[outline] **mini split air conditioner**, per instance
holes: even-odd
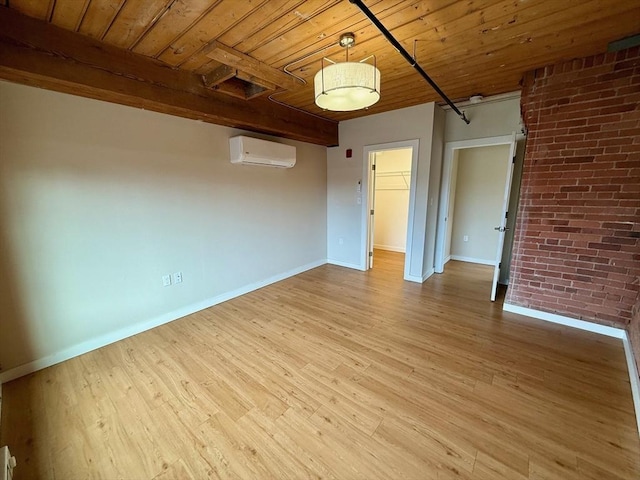
[[[229,138],[231,163],[237,164],[267,166],[285,168],[290,168],[294,166],[296,162],[296,148],[292,146],[259,139],[245,136],[237,136]]]

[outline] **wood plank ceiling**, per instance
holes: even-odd
[[[441,101],[435,91],[423,80],[358,9],[347,0],[0,0],[0,5],[41,22],[25,22],[10,35],[0,30],[0,42],[11,45],[6,52],[17,45],[27,44],[39,51],[46,49],[23,31],[31,28],[46,31],[45,37],[58,37],[51,24],[84,38],[88,49],[106,43],[108,55],[122,54],[126,64],[153,62],[154,66],[166,67],[200,83],[190,93],[208,97],[215,112],[201,111],[189,112],[190,107],[172,99],[172,107],[156,108],[148,97],[137,105],[170,113],[327,144],[335,143],[335,122],[432,101]],[[432,0],[364,0],[366,4],[409,52],[415,51],[417,61],[452,99],[463,100],[474,94],[493,95],[517,90],[524,72],[559,61],[604,52],[609,42],[640,32],[640,2],[636,0]],[[336,44],[341,33],[354,31],[357,43],[350,51],[350,58],[357,60],[375,54],[382,77],[381,100],[368,110],[343,113],[323,111],[314,104],[313,77],[320,68],[323,55],[336,61],[344,60],[344,50]],[[63,74],[51,75],[48,69],[37,70],[37,81],[17,59],[12,63],[0,57],[0,77],[60,90],[73,91]],[[237,107],[255,117],[260,108],[272,113],[265,116],[283,123],[275,128],[255,124],[269,119],[242,122],[219,113],[213,106],[218,101],[231,110]],[[135,91],[124,100],[121,91],[102,93],[93,85],[74,93],[135,105]],[[83,43],[60,35],[57,49]],[[308,122],[308,132],[296,135],[285,125],[302,125],[301,131]],[[270,99],[327,119],[329,123],[278,104]],[[75,52],[64,52],[64,57],[75,59]],[[50,86],[46,80],[48,75],[57,76]],[[314,139],[313,130],[327,131]],[[291,117],[282,121],[285,110],[291,111]],[[134,65],[131,72],[114,73],[136,76]],[[17,16],[6,21],[15,24]],[[30,62],[39,62],[37,54]]]

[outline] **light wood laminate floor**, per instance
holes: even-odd
[[[377,251],[375,268],[367,273],[327,265],[4,385],[0,444],[8,443],[19,461],[15,479],[200,479],[209,478],[250,479],[508,479],[609,480],[640,478],[640,446],[621,341],[502,312],[500,303],[489,303],[491,268],[451,261],[443,275],[435,275],[422,285],[402,281],[402,255]]]

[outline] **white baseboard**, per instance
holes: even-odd
[[[333,265],[354,269],[362,271],[364,271],[364,270],[361,265],[349,263],[347,262],[338,261],[338,260],[327,259],[326,263]]]
[[[429,277],[435,273],[435,271],[433,268],[429,270],[422,276],[410,275],[406,275],[404,276],[404,280],[413,282],[418,283],[424,283]]]
[[[197,303],[189,305],[149,320],[132,325],[107,334],[96,337],[53,354],[27,363],[0,373],[0,384],[4,383],[75,357],[118,341],[197,312],[293,276],[328,263],[323,259],[293,269],[257,282],[252,283],[237,289]]]
[[[449,262],[452,259],[450,254],[449,256],[447,256],[444,260],[443,264],[445,264]]]
[[[434,268],[432,268],[429,270],[423,275],[422,280],[423,283],[436,272]]]
[[[404,280],[413,282],[418,283],[423,283],[422,277],[413,275],[405,275],[404,278]]]
[[[638,431],[640,436],[640,380],[633,353],[627,333],[624,329],[616,328],[585,321],[515,305],[504,303],[503,310],[509,312],[575,328],[592,332],[599,334],[621,339],[623,343],[632,393]]]
[[[376,249],[388,251],[401,253],[405,253],[405,248],[403,247],[399,247],[384,245],[378,245],[374,244],[374,249]]]
[[[505,311],[543,320],[554,323],[572,327],[616,338],[623,339],[626,334],[625,330],[576,319],[533,309],[510,304],[505,302],[502,309]]]
[[[478,258],[470,257],[455,255],[451,255],[450,260],[462,261],[464,262],[480,264],[486,265],[495,266],[495,261],[493,260],[482,259]]]

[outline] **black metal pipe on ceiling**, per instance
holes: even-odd
[[[385,37],[398,51],[407,61],[431,86],[463,121],[467,124],[469,124],[470,120],[466,118],[465,114],[459,110],[449,98],[431,78],[417,62],[395,38],[391,33],[376,17],[361,0],[348,0],[353,4],[357,6],[381,32]]]

